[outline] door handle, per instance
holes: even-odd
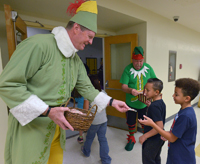
[[[105,85],[107,87],[109,87],[109,83],[107,79]]]

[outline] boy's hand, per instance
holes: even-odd
[[[161,138],[163,141],[167,141],[167,139],[165,137],[161,136]],[[171,133],[170,131],[166,131],[166,132]]]
[[[146,100],[145,104],[149,107],[151,105],[151,101],[150,100]]]
[[[146,125],[151,126],[154,124],[153,120],[148,117],[144,115],[143,114],[144,120],[140,119],[137,120],[142,124]]]
[[[143,141],[146,141],[146,137],[143,135],[139,137],[139,141],[141,145],[145,142]]]
[[[166,141],[168,140],[162,136],[161,137],[160,136],[161,140]]]

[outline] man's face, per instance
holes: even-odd
[[[143,65],[144,59],[138,60],[132,59],[133,66],[136,70],[140,70],[141,69]]]
[[[95,32],[94,32],[90,30],[86,30],[82,31],[80,27],[80,24],[76,30],[76,34],[74,38],[74,42],[73,43],[76,49],[79,50],[84,50],[85,46],[89,44],[91,45],[95,36]]]

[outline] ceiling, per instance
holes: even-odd
[[[179,20],[175,23],[178,23],[189,28],[194,30],[198,32],[200,32],[200,0],[126,0],[131,2],[149,10],[160,15],[169,19],[172,20],[174,16],[179,16]]]
[[[194,30],[200,33],[200,0],[120,0],[124,3],[128,1],[151,11],[169,19],[173,21],[173,16],[178,16],[181,18],[175,23],[178,23]],[[3,10],[3,4],[8,4],[16,11],[20,14],[29,15],[31,16],[54,20],[68,23],[66,22],[71,18],[66,14],[66,10],[70,2],[74,2],[74,0],[36,0],[32,1],[24,0],[0,0],[0,10]],[[129,27],[134,25],[143,22],[143,21],[117,12],[100,6],[98,6],[98,29],[106,30],[116,32],[121,29]],[[38,21],[36,20],[29,20],[32,21]]]

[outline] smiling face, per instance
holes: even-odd
[[[73,38],[73,41],[72,42],[74,46],[77,50],[84,50],[85,46],[89,44],[91,45],[95,36],[95,32],[94,32],[90,30],[84,29],[86,30],[81,30],[81,28],[79,24],[75,24],[74,32],[75,34]]]
[[[133,66],[136,70],[140,70],[141,69],[143,65],[144,59],[137,60],[133,59],[132,60]]]
[[[174,102],[177,104],[181,104],[181,105],[185,102],[186,96],[183,95],[182,90],[181,88],[175,87],[174,94],[173,93]]]
[[[158,95],[159,90],[158,92],[158,90],[154,90],[153,85],[153,83],[146,83],[145,88],[145,95],[147,98],[148,99],[153,98],[157,95]]]

